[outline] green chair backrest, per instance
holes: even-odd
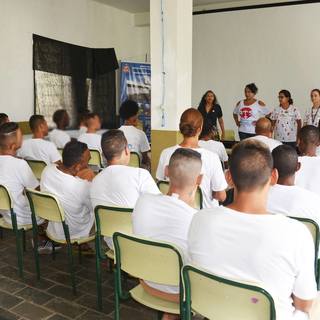
[[[118,231],[123,232],[130,234],[132,233],[132,216],[131,216],[133,209],[129,208],[125,208],[106,206],[99,205],[95,207],[95,214],[96,224],[98,236],[112,237],[114,233]]]
[[[141,162],[140,155],[136,152],[130,152],[130,161],[128,165],[132,167],[137,167],[137,168],[141,167]]]
[[[235,141],[235,134],[234,130],[225,130],[225,136],[224,140],[227,141]]]
[[[0,186],[0,210],[9,211],[12,209],[12,200],[10,194],[8,190],[5,186],[1,185]]]
[[[203,207],[203,198],[202,191],[200,187],[198,187],[195,197],[195,208],[198,209],[202,209]],[[162,194],[167,194],[169,189],[169,183],[170,182],[161,180],[157,182],[157,185]]]
[[[117,265],[121,267],[122,270],[134,277],[145,280],[157,283],[178,286],[180,285],[182,262],[181,254],[177,248],[173,245],[162,241],[155,241],[131,235],[116,232],[113,236],[113,240],[115,249],[115,260]]]
[[[56,222],[62,222],[65,218],[63,209],[60,204],[58,200],[54,195],[47,193],[29,189],[27,189],[26,192],[29,202],[32,213],[36,216],[49,221]]]
[[[37,179],[40,180],[41,176],[42,173],[46,166],[46,163],[44,161],[38,160],[26,160],[34,174]]]
[[[233,320],[237,319],[254,320],[276,320],[276,314],[274,301],[271,295],[261,287],[251,284],[235,281],[220,277],[190,265],[185,265],[182,270],[184,290],[185,294],[185,302],[188,311],[193,310],[201,315],[210,319],[219,320]]]
[[[99,150],[94,149],[90,149],[90,153],[91,157],[89,161],[89,165],[95,166],[99,166],[97,167],[101,168],[103,167],[102,159],[102,156]]]

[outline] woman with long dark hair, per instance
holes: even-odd
[[[204,125],[217,133],[218,133],[217,120],[219,124],[221,132],[221,140],[224,140],[225,132],[223,117],[223,115],[221,107],[218,103],[217,98],[215,94],[212,90],[209,90],[205,92],[205,93],[202,97],[201,101],[198,107],[198,109],[201,113],[203,117],[204,121]]]
[[[255,97],[258,91],[257,86],[253,83],[246,85],[244,92],[245,94],[245,99],[238,102],[233,112],[233,115],[235,122],[239,129],[239,136],[240,140],[241,140],[255,136],[255,130],[256,122],[262,117],[264,117],[270,113],[270,110],[266,106],[264,102],[256,99]]]
[[[280,91],[278,96],[279,102],[279,106],[274,109],[270,117],[274,128],[275,139],[293,147],[296,148],[297,137],[298,133],[301,128],[302,124],[301,116],[298,108],[293,105],[293,100],[289,91],[284,89]]]

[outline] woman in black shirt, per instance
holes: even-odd
[[[222,110],[220,106],[217,102],[217,100],[216,96],[213,91],[209,90],[203,95],[203,96],[199,105],[198,109],[201,113],[204,119],[204,125],[208,126],[212,130],[218,132],[217,121],[218,120],[221,131],[221,140],[224,140],[225,132]]]

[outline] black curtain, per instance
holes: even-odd
[[[116,93],[115,70],[119,68],[114,48],[100,49],[87,48],[47,38],[37,35],[33,35],[33,70],[58,75],[71,77],[71,96],[73,101],[71,102],[75,109],[75,114],[80,113],[89,108],[100,115],[103,123],[103,127],[114,128],[118,126],[116,115]],[[35,100],[38,96],[37,88],[42,86],[37,86],[35,76]],[[90,100],[89,102],[88,78],[90,85]],[[60,106],[53,107],[52,109],[58,109]],[[40,101],[34,101],[38,105]]]

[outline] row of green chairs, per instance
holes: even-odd
[[[99,150],[90,149],[90,153],[91,157],[89,162],[89,166],[91,166],[95,168],[99,171],[100,170],[104,167],[103,162],[102,156]],[[38,180],[40,180],[42,172],[45,168],[47,164],[43,161],[39,160],[26,160],[33,172],[35,176]],[[130,155],[130,161],[129,166],[134,167],[141,167],[141,161],[140,156],[139,154],[135,152],[131,152]],[[62,149],[59,149],[59,151],[62,155]]]

